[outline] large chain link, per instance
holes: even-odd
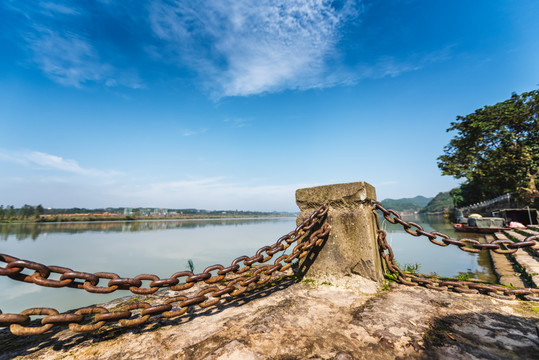
[[[405,272],[399,268],[394,258],[394,254],[386,239],[386,231],[378,229],[378,241],[381,254],[390,272],[395,275],[402,284],[413,286],[422,285],[435,290],[452,290],[462,293],[485,293],[491,296],[502,299],[514,299],[518,296],[531,301],[539,301],[539,288],[511,288],[485,283],[433,277],[427,277]],[[524,247],[534,247],[539,235],[530,236],[521,242],[504,241],[496,240],[492,242],[483,244],[474,239],[463,239],[459,240],[451,239],[448,235],[437,232],[427,232],[419,225],[415,223],[404,221],[397,211],[385,209],[380,202],[374,202],[374,209],[382,212],[385,219],[393,224],[400,223],[406,232],[414,236],[425,236],[433,243],[440,246],[456,245],[463,251],[476,253],[482,250],[488,250],[504,254],[511,254]],[[436,240],[439,236],[441,242]]]
[[[73,332],[89,332],[99,329],[108,323],[117,322],[124,327],[136,326],[147,322],[151,316],[161,315],[166,318],[173,318],[183,315],[192,305],[204,308],[217,304],[225,296],[233,297],[241,295],[247,291],[265,285],[271,280],[274,273],[287,271],[292,265],[294,260],[304,259],[315,246],[320,246],[330,231],[330,227],[325,220],[329,208],[327,204],[322,206],[292,231],[277,240],[274,245],[261,247],[254,256],[239,256],[226,268],[219,264],[213,265],[198,274],[187,271],[177,272],[167,279],[161,279],[155,275],[143,274],[130,278],[122,278],[116,274],[105,272],[91,273],[81,272],[58,266],[49,266],[26,260],[21,260],[10,255],[0,254],[0,260],[8,264],[0,268],[0,275],[42,286],[55,287],[71,287],[97,293],[108,293],[118,290],[129,290],[136,294],[151,294],[164,287],[179,292],[192,288],[196,284],[210,284],[191,297],[180,295],[167,299],[164,303],[152,305],[146,302],[126,304],[117,311],[110,311],[103,307],[89,307],[77,310],[73,313],[61,313],[51,308],[35,308],[27,309],[17,314],[2,314],[0,309],[0,327],[8,327],[14,335],[30,335],[41,334],[49,330],[54,326],[67,325]],[[32,315],[46,315],[41,320],[41,326],[28,326]],[[272,265],[253,265],[267,263],[276,253],[282,253]],[[100,279],[109,279],[107,286],[98,286]],[[53,273],[61,274],[59,281],[48,277]],[[148,288],[141,288],[143,280],[151,281]],[[32,274],[22,274],[23,269],[35,270]],[[290,254],[283,253],[296,242]],[[185,278],[181,284],[179,278]],[[245,274],[250,269],[251,273]]]
[[[385,209],[379,201],[374,202],[374,208],[381,211],[386,220],[393,224],[401,224],[406,232],[414,236],[425,236],[433,243],[440,246],[456,245],[462,250],[468,252],[477,253],[483,250],[489,250],[503,254],[510,254],[515,253],[518,249],[535,246],[539,239],[539,235],[532,235],[519,242],[515,242],[504,240],[495,240],[491,242],[481,243],[475,239],[464,238],[459,240],[451,239],[448,235],[438,232],[426,232],[420,225],[413,222],[408,222],[403,220],[398,212],[390,209]],[[439,237],[441,241],[437,240]]]

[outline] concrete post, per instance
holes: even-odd
[[[331,185],[300,189],[296,191],[296,202],[301,211],[297,220],[298,224],[324,203],[329,203],[328,222],[331,226],[331,232],[325,244],[317,255],[316,260],[309,267],[305,275],[309,279],[331,282],[350,282],[346,279],[361,277],[374,282],[375,292],[384,282],[382,261],[377,244],[377,231],[378,225],[372,211],[372,201],[376,200],[376,195],[374,187],[364,182]]]

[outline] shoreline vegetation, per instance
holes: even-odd
[[[35,206],[25,205],[21,208],[15,208],[11,206],[4,207],[0,205],[0,224],[19,223],[48,223],[116,221],[188,220],[211,219],[235,219],[258,218],[285,217],[296,217],[298,213],[284,212],[266,212],[231,210],[211,210],[185,209],[141,208],[126,208],[88,209],[75,208],[67,209],[44,209],[41,205]]]
[[[111,221],[141,221],[164,220],[193,220],[216,219],[236,219],[282,217],[296,217],[298,214],[288,213],[260,213],[247,215],[245,214],[235,214],[231,212],[230,213],[214,214],[198,214],[176,215],[137,216],[128,215],[110,214],[89,215],[83,214],[61,215],[43,215],[37,218],[16,218],[0,220],[0,224],[21,223],[48,223],[71,222],[88,222]]]

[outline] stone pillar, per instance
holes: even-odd
[[[306,218],[320,206],[325,203],[329,203],[328,222],[331,226],[331,232],[326,242],[306,272],[305,277],[310,279],[333,283],[361,278],[370,280],[371,284],[370,289],[374,286],[376,291],[384,282],[384,274],[382,262],[377,243],[377,231],[378,225],[372,210],[372,202],[377,199],[374,187],[364,182],[331,185],[300,189],[296,191],[296,202],[301,211],[297,220],[298,224]]]

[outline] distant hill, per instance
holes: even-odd
[[[450,194],[450,192],[440,192],[419,212],[424,213],[439,213],[445,210],[453,207],[453,199]]]
[[[422,196],[417,196],[413,198],[391,199],[385,199],[381,201],[383,206],[388,209],[392,209],[399,212],[407,210],[414,211],[418,211],[422,209],[429,204],[429,202],[434,198],[429,198]]]

